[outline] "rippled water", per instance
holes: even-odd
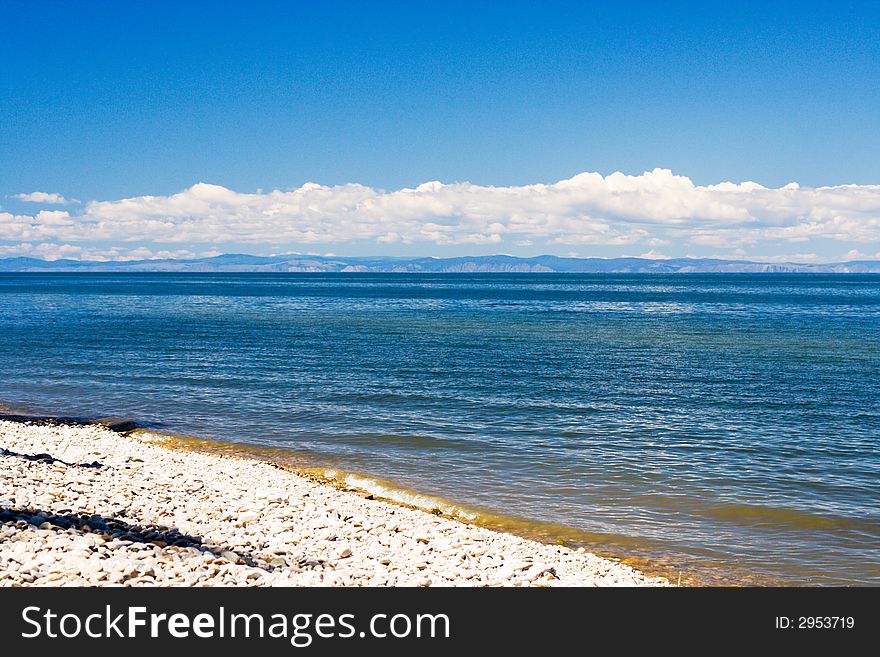
[[[321,463],[382,478],[411,491],[434,495],[470,508],[526,521],[523,531],[591,545],[601,552],[638,556],[705,581],[880,585],[880,277],[848,275],[357,275],[0,274],[0,401],[37,413],[89,416],[124,415],[172,431],[294,450]]]

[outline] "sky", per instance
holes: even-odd
[[[0,4],[0,256],[101,259],[192,257],[231,252],[438,256],[481,254],[746,258],[770,261],[880,259],[880,3],[370,2],[54,2],[2,0]]]

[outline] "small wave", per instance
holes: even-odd
[[[444,514],[469,521],[477,520],[478,514],[439,498],[413,492],[383,481],[365,476],[332,468],[315,468],[311,470],[327,478],[381,498],[414,507],[431,512],[439,511]]]

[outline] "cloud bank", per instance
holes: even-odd
[[[255,252],[368,242],[378,254],[392,245],[411,245],[412,252],[429,253],[431,247],[469,246],[498,251],[502,245],[527,245],[532,252],[588,252],[595,247],[608,247],[632,254],[657,250],[670,255],[686,255],[693,251],[737,255],[768,252],[768,244],[777,252],[769,257],[783,257],[789,245],[808,258],[811,245],[838,244],[841,255],[857,247],[870,253],[880,241],[880,185],[846,185],[812,188],[792,183],[780,188],[768,188],[752,182],[699,185],[665,168],[637,175],[585,173],[555,183],[500,187],[461,183],[427,182],[416,187],[389,191],[356,184],[329,186],[310,183],[289,191],[243,193],[212,184],[198,183],[176,194],[87,202],[78,213],[46,209],[33,214],[0,213],[0,240],[9,248],[52,250],[39,245],[78,248],[83,252],[113,248],[117,255],[146,247],[154,255],[160,251],[196,253],[223,249],[227,245],[252,246]],[[19,196],[20,200],[48,203],[63,203],[61,195],[36,192]]]

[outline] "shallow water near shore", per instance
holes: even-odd
[[[128,416],[162,431],[226,440],[294,455],[312,465],[371,478],[387,489],[426,496],[516,531],[659,564],[707,583],[880,584],[880,276],[795,275],[386,275],[0,274],[0,400],[29,412],[51,415]]]

